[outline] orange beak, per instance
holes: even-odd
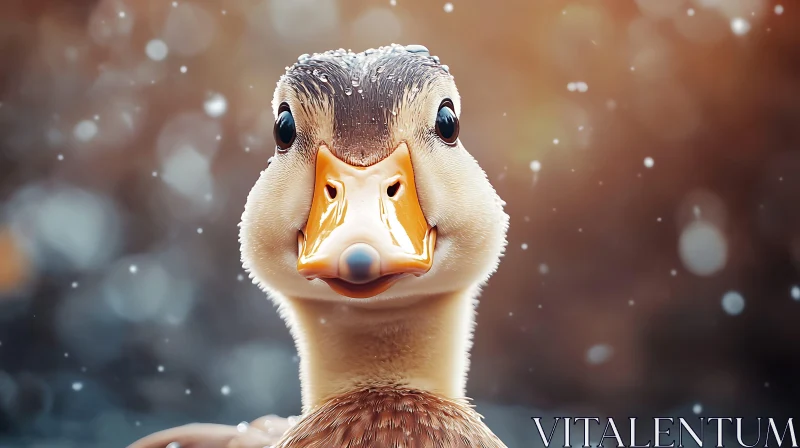
[[[310,280],[318,278],[324,280],[336,293],[353,298],[368,298],[385,291],[398,280],[409,275],[421,275],[429,271],[432,265],[437,230],[428,225],[418,200],[410,154],[407,145],[403,142],[389,157],[374,165],[367,167],[352,166],[340,160],[324,145],[319,148],[316,164],[315,188],[307,224],[298,236],[299,255],[297,266],[298,272]]]

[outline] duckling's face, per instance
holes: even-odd
[[[262,288],[279,296],[367,303],[375,301],[466,290],[482,284],[495,269],[504,247],[508,219],[502,203],[474,158],[463,148],[459,136],[460,99],[451,75],[421,46],[393,46],[358,54],[339,51],[303,57],[279,80],[274,99],[276,153],[249,194],[241,225],[240,239],[244,266]]]

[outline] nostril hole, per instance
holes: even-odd
[[[326,184],[326,190],[328,195],[330,199],[335,199],[337,195],[337,191],[336,187],[330,184]]]
[[[389,197],[394,197],[397,193],[400,187],[400,182],[398,181],[393,184],[387,188],[387,193]]]

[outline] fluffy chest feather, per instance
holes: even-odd
[[[503,444],[481,420],[480,416],[469,406],[462,402],[451,400],[426,392],[385,388],[372,388],[354,391],[329,400],[305,417],[284,436],[274,448],[330,448],[337,447],[360,448],[506,448]]]

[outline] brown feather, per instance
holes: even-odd
[[[482,421],[480,415],[464,401],[451,400],[428,392],[381,387],[358,390],[331,398],[308,414],[286,433],[274,448],[497,448],[507,448]]]

